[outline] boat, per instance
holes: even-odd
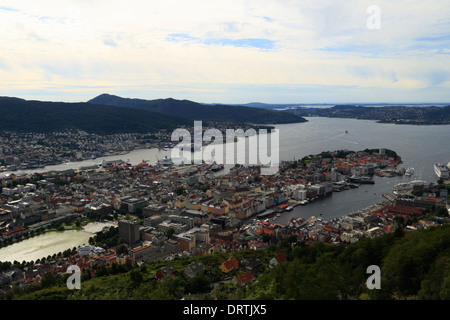
[[[257,216],[258,219],[268,218],[272,217],[275,213],[275,210],[271,209],[272,210],[268,210],[258,215]]]
[[[293,207],[292,206],[288,206],[288,208],[287,206],[285,210],[288,211],[292,211],[293,209]]]
[[[142,161],[139,165],[143,167],[147,167],[148,166],[148,162],[144,160],[142,160]]]
[[[449,169],[450,161],[448,165],[441,164],[443,163],[434,164],[434,168],[435,172],[439,179],[448,179],[449,177]]]
[[[345,130],[345,134],[349,133],[348,132],[348,130]]]
[[[410,167],[406,169],[405,174],[407,176],[409,176],[413,174],[414,172],[414,168]]]
[[[348,178],[349,183],[350,182],[362,184],[373,184],[375,183],[374,180],[369,177],[363,176],[352,176]]]
[[[170,158],[166,156],[164,158],[160,160],[159,158],[156,162],[156,164],[159,166],[169,166],[185,164],[189,163],[185,157],[174,157]]]
[[[401,183],[398,184],[393,187],[393,193],[396,194],[402,193],[406,192],[411,191],[416,187],[425,186],[426,182],[421,180],[413,180],[413,181]]]
[[[218,164],[214,163],[211,168],[211,171],[216,172],[224,169],[224,165],[222,164]]]
[[[277,205],[276,211],[279,212],[285,211],[288,206],[287,204],[282,204],[278,206]]]
[[[177,147],[179,149],[182,151],[187,151],[191,152],[200,151],[202,150],[202,146],[201,144],[191,143],[189,144],[178,144]]]
[[[162,166],[169,166],[173,165],[172,159],[167,157],[166,155],[164,158],[160,160],[159,158],[156,162],[157,165]]]

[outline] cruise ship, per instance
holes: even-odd
[[[437,164],[434,165],[434,168],[435,172],[439,179],[448,179],[449,177],[449,169],[450,161],[449,164],[445,165],[441,163]]]
[[[415,180],[408,182],[400,183],[394,186],[393,187],[393,193],[397,195],[403,193],[405,193],[411,191],[417,186],[425,186],[426,184],[426,182],[421,180]]]

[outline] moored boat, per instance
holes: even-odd
[[[439,179],[448,179],[449,177],[449,166],[441,163],[437,163],[439,164],[434,164],[434,168],[435,172]]]

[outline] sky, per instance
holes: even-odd
[[[130,98],[153,99],[167,98],[186,99],[204,103],[382,103],[450,103],[450,2],[446,0],[334,0],[255,0],[251,1],[229,0],[167,0],[163,1],[145,0],[124,1],[110,0],[0,0],[0,96],[10,96],[33,100],[58,101],[87,101],[104,92]]]

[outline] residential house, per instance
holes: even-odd
[[[158,270],[156,274],[156,278],[160,280],[170,278],[175,275],[177,274],[177,272],[173,266],[169,265],[167,266],[162,268]]]
[[[242,259],[240,263],[241,263],[241,265],[248,269],[251,273],[251,274],[255,275],[258,274],[262,266],[262,264],[260,260],[256,258],[252,257],[247,259]]]
[[[189,277],[189,278],[193,278],[194,277],[202,272],[204,272],[205,268],[204,263],[203,265],[202,261],[198,260],[190,264],[186,267],[184,271],[185,275]]]
[[[239,275],[238,274],[235,278],[235,281],[241,285],[246,285],[256,280],[256,278],[250,273],[252,272],[246,272],[246,273]]]
[[[269,267],[272,268],[277,266],[281,264],[286,262],[287,258],[284,253],[278,253],[276,256],[271,259],[269,263]]]
[[[223,262],[219,267],[222,272],[227,273],[228,273],[239,268],[239,264],[236,258],[232,258]]]

